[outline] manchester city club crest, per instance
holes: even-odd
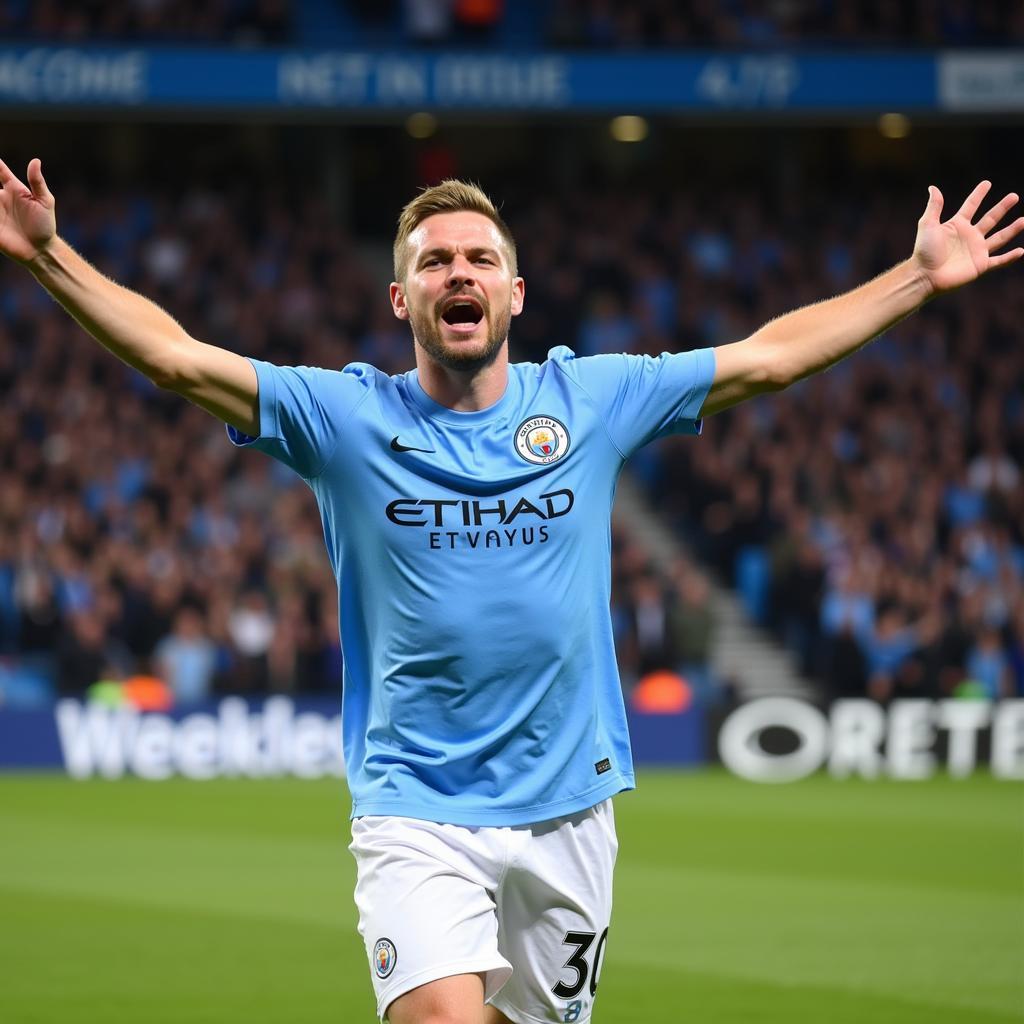
[[[390,976],[394,969],[397,962],[397,952],[394,944],[388,938],[379,938],[374,947],[373,959],[374,969],[379,978],[384,979]]]
[[[515,431],[515,446],[518,453],[525,461],[538,465],[546,465],[564,457],[569,450],[570,440],[567,430],[561,422],[553,418],[545,416],[534,416],[524,421]]]

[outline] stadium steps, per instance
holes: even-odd
[[[714,604],[717,626],[716,639],[711,656],[711,667],[719,678],[734,681],[739,699],[746,700],[767,696],[789,696],[812,700],[817,696],[817,687],[801,674],[792,653],[752,622],[735,594],[713,582]]]
[[[814,700],[818,687],[801,674],[793,654],[752,621],[735,594],[712,578],[711,583],[716,624],[716,633],[710,661],[712,669],[719,679],[732,683],[740,701],[767,696],[789,696]],[[667,564],[684,554],[693,561],[698,561],[677,536],[665,525],[627,472],[620,476],[616,496],[616,516],[618,523],[627,523],[642,536],[645,544],[659,563]]]

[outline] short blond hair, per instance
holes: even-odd
[[[404,282],[407,271],[409,237],[422,221],[435,214],[467,211],[481,214],[493,222],[507,245],[511,271],[514,277],[518,273],[516,248],[513,235],[492,201],[477,184],[448,178],[437,185],[425,188],[402,209],[393,248],[395,282]]]

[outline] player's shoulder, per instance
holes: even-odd
[[[340,375],[348,382],[369,388],[380,386],[386,383],[392,379],[386,372],[366,362],[355,361],[347,364],[339,369],[330,372]]]
[[[584,389],[603,382],[608,379],[621,377],[626,370],[631,357],[623,353],[615,353],[591,355],[579,355],[566,345],[560,345],[550,349],[544,362],[540,364],[525,364],[535,366],[538,377],[553,373],[567,378]]]
[[[412,379],[416,374],[416,370],[412,369],[396,373],[390,373],[380,368],[365,362],[351,362],[338,371],[365,387],[375,389],[383,393],[406,390],[410,385]]]
[[[602,415],[609,402],[622,388],[628,376],[627,355],[579,355],[566,345],[560,345],[550,349],[542,363],[517,363],[512,367],[519,376],[523,401],[527,404],[534,404],[541,399],[556,400],[580,412],[588,408]]]
[[[354,362],[340,368],[304,365],[285,365],[249,357],[259,376],[268,375],[285,382],[293,382],[304,385],[309,388],[326,388],[352,386],[370,387],[374,385],[379,377],[384,375],[369,364]]]
[[[320,393],[322,399],[329,401],[333,397],[348,405],[359,401],[370,392],[376,390],[386,390],[392,386],[392,378],[382,370],[368,363],[362,362],[351,362],[339,368],[314,367],[302,366],[291,368],[305,379],[308,386],[313,390]]]
[[[521,375],[542,377],[553,372],[557,372],[577,379],[581,376],[596,370],[609,369],[621,363],[627,357],[623,354],[607,354],[587,356],[579,355],[566,345],[560,345],[550,349],[545,360],[540,363],[525,362],[512,364]]]

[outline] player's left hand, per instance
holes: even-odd
[[[973,224],[973,220],[992,183],[983,180],[972,191],[956,214],[943,224],[940,220],[944,197],[936,186],[929,186],[929,202],[919,222],[913,256],[935,292],[948,291],[970,282],[993,268],[1014,262],[1024,255],[1024,247],[997,255],[992,255],[994,251],[1004,246],[1024,229],[1024,216],[998,231],[993,230],[1019,199],[1016,193],[1009,193]]]

